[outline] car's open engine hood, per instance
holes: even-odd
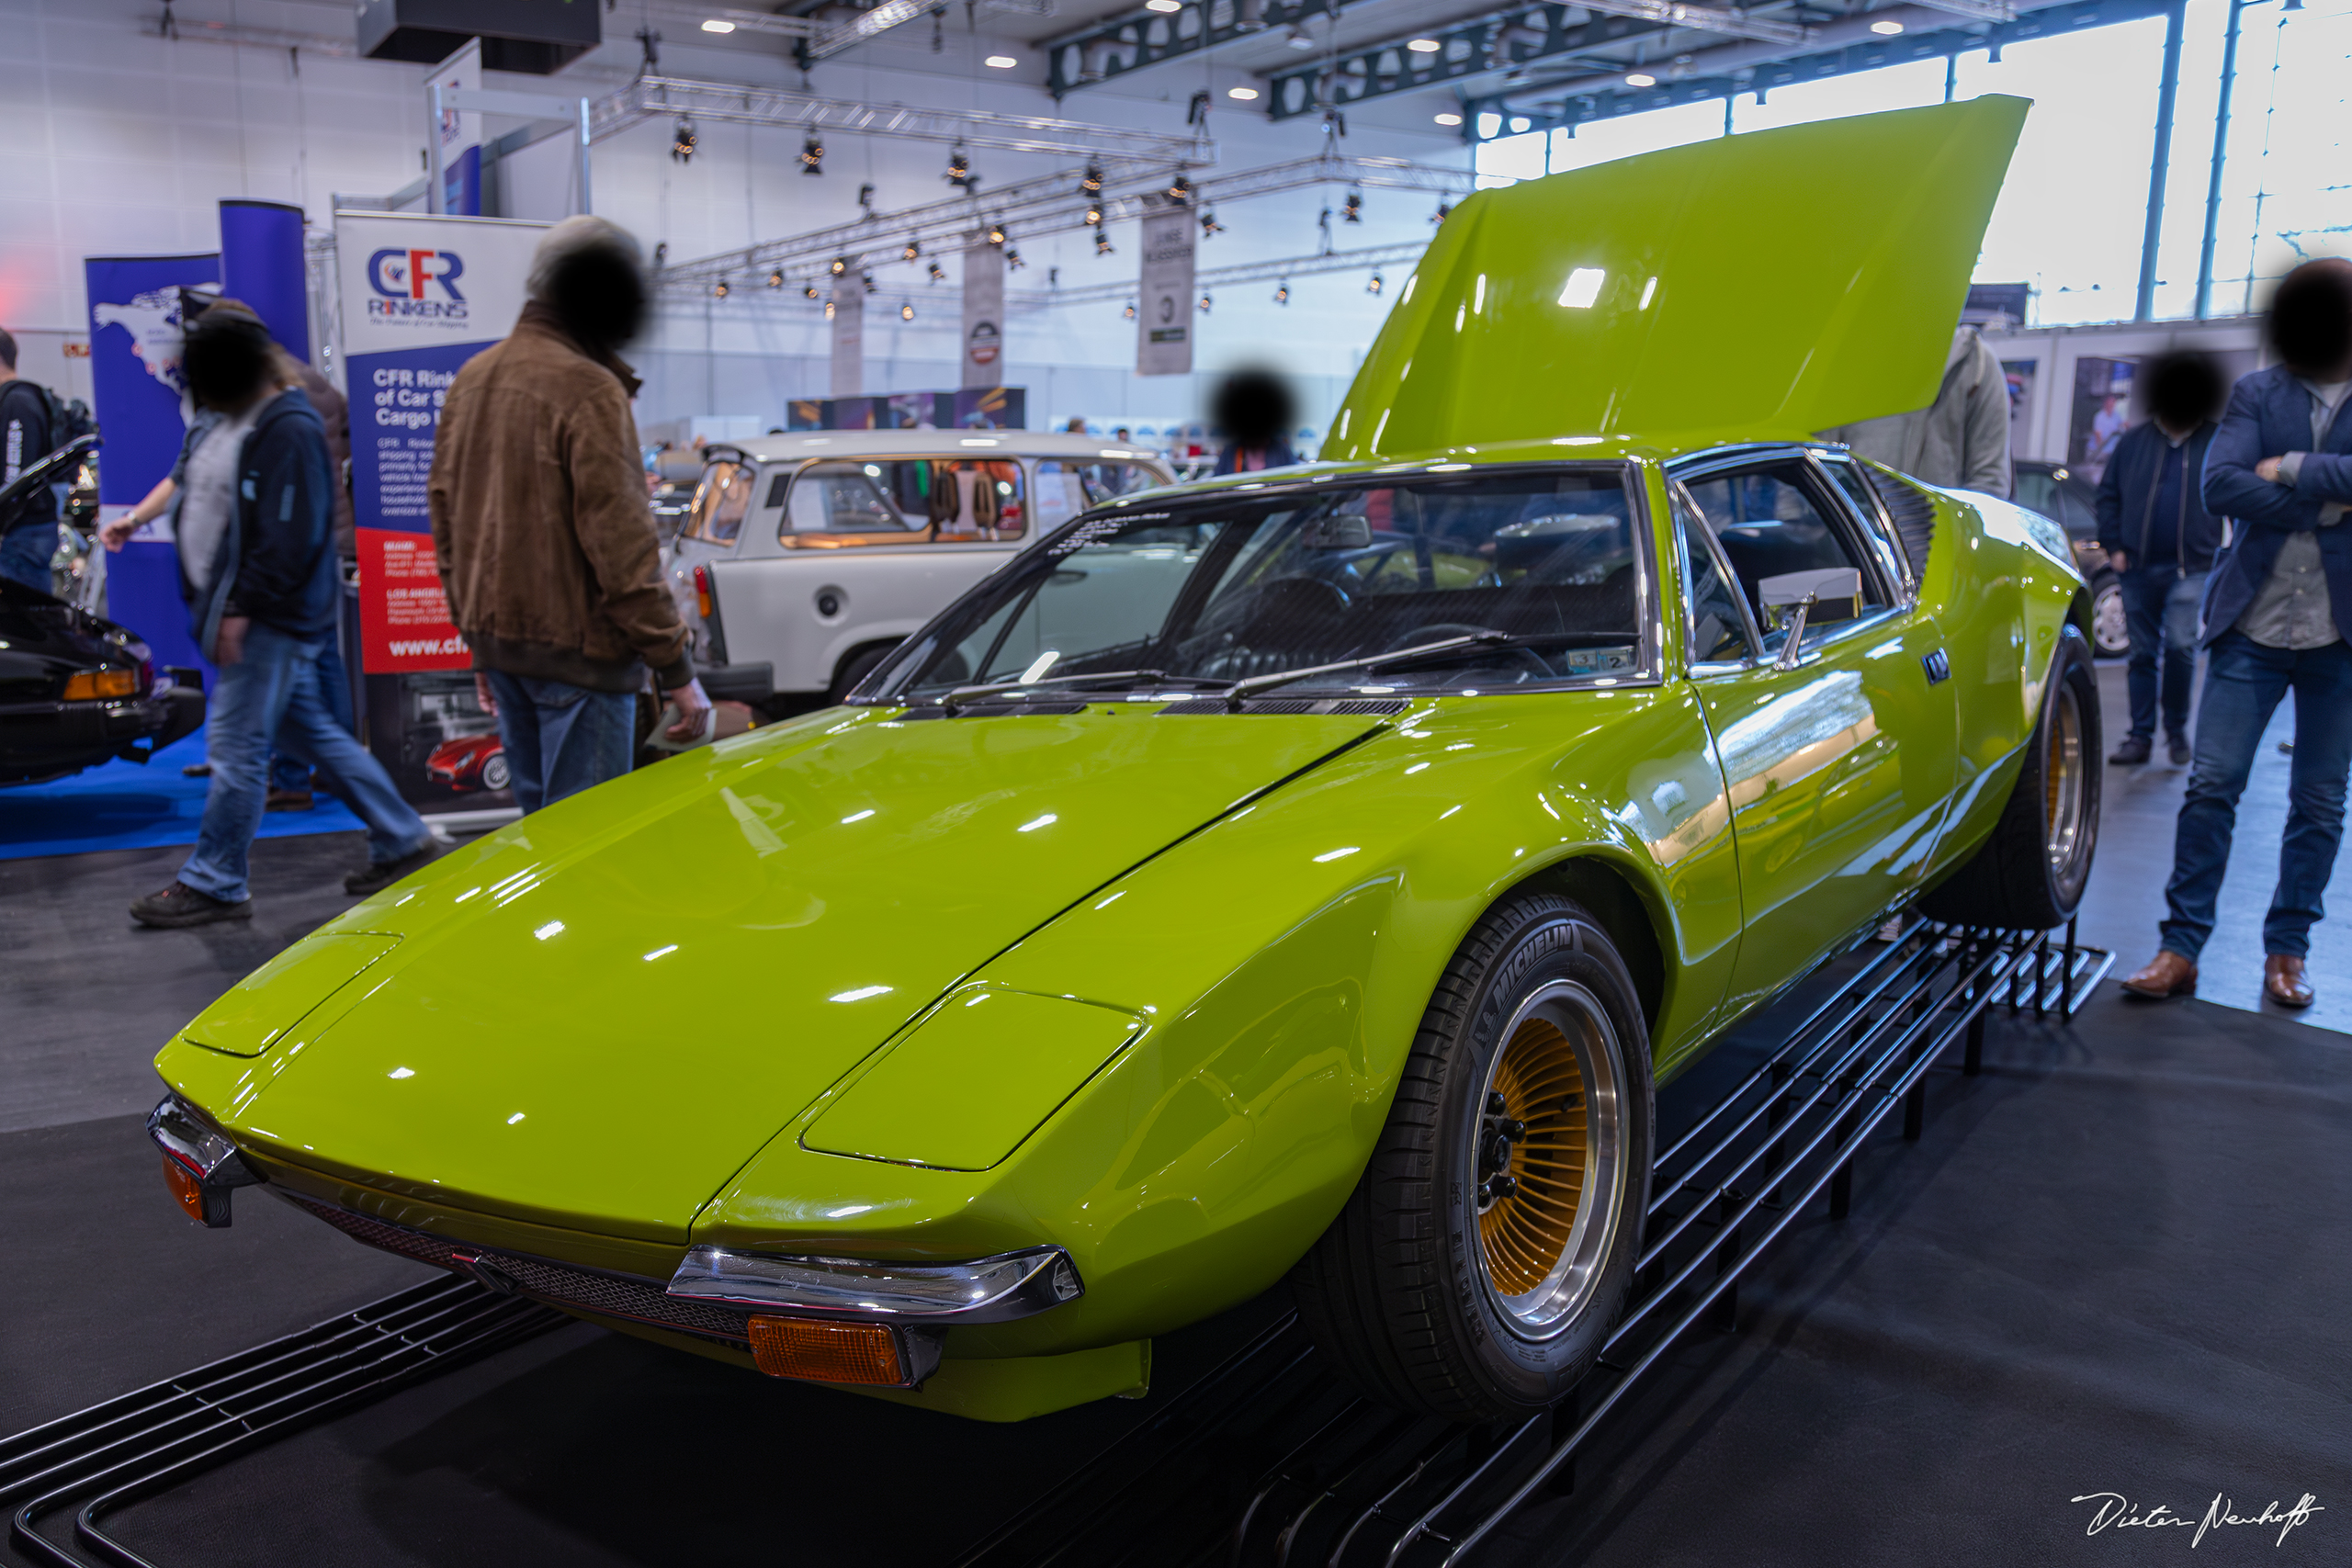
[[[1356,715],[1159,718],[1148,707],[1095,707],[1076,715],[888,722],[883,714],[839,715],[694,752],[539,814],[447,860],[425,883],[356,910],[330,930],[399,933],[398,946],[255,1062],[268,1086],[227,1118],[287,1158],[368,1182],[519,1218],[653,1240],[683,1240],[695,1210],[782,1125],[944,990],[1081,897],[1254,795],[1349,746],[1382,721]]]
[[[1987,96],[1967,102],[1843,118],[1713,140],[1475,193],[1447,218],[1368,354],[1321,449],[1324,459],[1355,460],[1518,440],[1631,434],[1655,441],[1796,437],[1842,423],[1927,407],[1933,400],[1983,235],[2029,105],[2018,97]]]

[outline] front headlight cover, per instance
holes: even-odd
[[[1067,1252],[1057,1246],[1031,1248],[965,1263],[931,1264],[805,1257],[769,1257],[702,1245],[691,1248],[666,1292],[678,1298],[848,1319],[956,1325],[999,1323],[1033,1315],[1081,1296],[1084,1288]]]

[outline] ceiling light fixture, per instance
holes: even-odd
[[[1008,234],[1001,220],[991,223],[987,232],[987,241],[991,246],[1002,247],[1007,243]]]
[[[804,298],[814,300],[820,297],[820,291],[813,283],[804,287]]]
[[[1437,52],[1443,47],[1440,39],[1426,37],[1411,39],[1406,47],[1413,52],[1428,54]]]
[[[1012,69],[1019,63],[1015,57],[1005,55],[990,55],[984,60],[984,64],[989,68],[1001,69]]]
[[[1201,313],[1206,314],[1212,310],[1213,299],[1211,294],[1204,291],[1200,298],[1197,308]]]
[[[1351,188],[1344,198],[1341,216],[1345,222],[1361,224],[1363,196],[1359,188]]]
[[[1091,197],[1099,194],[1103,187],[1103,175],[1099,164],[1089,163],[1078,186],[1078,193],[1083,196]]]
[[[1242,86],[1236,86],[1227,89],[1227,96],[1238,101],[1255,101],[1261,95],[1255,87]]]
[[[833,276],[840,276],[845,275],[850,264],[846,255],[838,255],[831,262],[829,270]]]
[[[868,271],[861,274],[861,279],[865,292],[869,294],[876,292],[877,286],[872,273]]]
[[[934,285],[944,281],[945,274],[938,262],[934,261],[928,265],[928,281]]]
[[[1626,85],[1637,88],[1648,88],[1656,85],[1657,78],[1644,72],[1634,72],[1627,74],[1623,79]]]
[[[952,149],[945,177],[952,187],[961,190],[968,190],[976,182],[971,171],[969,159],[959,142]]]
[[[1432,118],[1437,125],[1448,127],[1459,127],[1463,122],[1463,115],[1452,112],[1440,112]]]
[[[692,121],[683,117],[675,124],[672,154],[674,160],[682,164],[689,162],[696,147],[698,139]]]
[[[811,134],[804,139],[804,149],[798,157],[804,175],[821,175],[825,149],[820,139]]]
[[[1193,188],[1187,176],[1180,173],[1174,176],[1165,192],[1167,198],[1173,204],[1181,206],[1189,205],[1193,194]]]
[[[1874,34],[1890,37],[1899,35],[1905,29],[1902,22],[1891,19],[1883,19],[1871,24],[1870,30]]]
[[[1286,279],[1279,281],[1277,289],[1272,297],[1273,300],[1277,305],[1285,306],[1290,302],[1290,292]]]
[[[1200,220],[1203,234],[1204,238],[1225,231],[1225,227],[1216,220],[1214,209],[1203,212]]]
[[[916,315],[915,308],[910,302],[901,305],[899,313],[902,321],[910,321],[914,320]]]
[[[1097,229],[1094,238],[1094,252],[1097,257],[1114,254],[1114,249],[1106,231]]]
[[[767,286],[772,289],[781,289],[785,280],[783,271],[779,268],[772,270],[767,278]]]
[[[1136,319],[1137,312],[1136,306],[1132,300],[1125,305],[1124,311],[1124,319],[1131,321]]]
[[[1163,15],[1176,13],[1182,9],[1181,0],[1145,0],[1145,9]]]
[[[1020,270],[1026,265],[1016,247],[1007,245],[1004,250],[1004,261],[1008,270]]]
[[[1379,271],[1374,271],[1371,276],[1366,286],[1366,293],[1376,297],[1381,294],[1385,287],[1385,278]]]
[[[736,23],[720,19],[705,19],[700,24],[701,30],[710,34],[723,35],[729,34],[736,30]]]
[[[902,260],[910,262],[921,258],[922,252],[920,243],[910,239],[902,248]]]
[[[730,294],[730,287],[728,281],[722,278],[714,287],[714,297],[724,299]]]

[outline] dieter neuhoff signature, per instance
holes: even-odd
[[[2184,1514],[2163,1503],[2146,1508],[2121,1494],[2105,1491],[2075,1495],[2069,1502],[2093,1506],[2086,1534],[2094,1536],[2109,1529],[2192,1528],[2191,1548],[2202,1542],[2209,1531],[2224,1527],[2251,1526],[2278,1529],[2275,1545],[2283,1546],[2289,1534],[2324,1509],[2306,1492],[2290,1507],[2275,1499],[2252,1515],[2238,1513],[2235,1499],[2218,1492],[2201,1515]]]

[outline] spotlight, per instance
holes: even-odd
[[[914,320],[916,315],[915,308],[910,303],[901,304],[899,314],[902,321],[910,321]]]
[[[1085,225],[1091,227],[1098,227],[1104,221],[1101,204],[1097,201],[1089,204],[1082,220]]]
[[[1098,257],[1114,254],[1114,248],[1105,231],[1097,229],[1094,239],[1094,253]]]
[[[697,145],[698,139],[691,119],[681,117],[674,129],[672,153],[674,160],[682,164],[689,162]]]
[[[1197,308],[1201,313],[1206,314],[1212,310],[1212,296],[1204,290],[1200,299]]]
[[[820,290],[813,284],[804,286],[804,297],[810,300],[817,300],[820,296]]]
[[[730,294],[730,286],[727,280],[721,279],[714,286],[714,294],[716,298],[723,299]]]
[[[1225,231],[1225,226],[1218,222],[1213,209],[1202,213],[1200,221],[1204,238]]]
[[[919,242],[910,240],[902,247],[902,259],[910,262],[919,259],[922,254]]]
[[[968,191],[975,183],[968,158],[959,142],[951,152],[945,178],[953,188]]]
[[[783,272],[778,268],[771,271],[766,279],[767,287],[773,289],[780,289],[783,286],[785,279]]]
[[[1363,197],[1360,189],[1351,188],[1344,199],[1341,217],[1345,222],[1361,224],[1362,220]]]
[[[1434,225],[1441,225],[1450,217],[1451,206],[1447,202],[1440,201],[1430,220]]]
[[[1089,163],[1079,186],[1079,192],[1081,196],[1093,197],[1100,194],[1104,186],[1103,175],[1098,164]]]
[[[652,269],[657,273],[666,266],[667,242],[657,243],[653,255]]]
[[[1131,321],[1136,319],[1137,312],[1136,306],[1133,301],[1129,301],[1124,308],[1124,319]]]
[[[849,259],[844,255],[838,255],[831,262],[829,269],[831,274],[836,277],[845,275],[849,266]]]
[[[1286,279],[1280,282],[1272,299],[1277,305],[1285,306],[1290,302],[1290,292]]]
[[[812,135],[805,138],[803,150],[799,156],[804,175],[818,175],[822,174],[821,164],[825,151],[821,140]]]
[[[876,188],[872,183],[864,183],[861,186],[857,200],[860,207],[871,214]]]
[[[823,308],[824,320],[831,321],[834,319],[836,312],[836,307],[833,300],[828,299],[825,302]]]
[[[1170,202],[1180,206],[1189,205],[1193,193],[1193,188],[1187,176],[1180,173],[1175,176],[1167,188],[1166,194]]]
[[[1048,273],[1048,288],[1058,288],[1058,265],[1049,266]]]
[[[934,261],[928,265],[928,281],[934,285],[944,281],[945,275],[940,264]]]
[[[991,222],[987,233],[988,243],[993,246],[1001,247],[1006,244],[1008,237],[1005,228],[1001,221]]]
[[[1366,286],[1366,293],[1376,297],[1381,294],[1385,286],[1385,279],[1380,272],[1374,271],[1371,276]]]
[[[861,280],[867,294],[873,294],[876,289],[876,284],[871,271],[861,273]]]
[[[1019,270],[1026,265],[1017,249],[1009,245],[1004,249],[1004,261],[1008,270]]]

